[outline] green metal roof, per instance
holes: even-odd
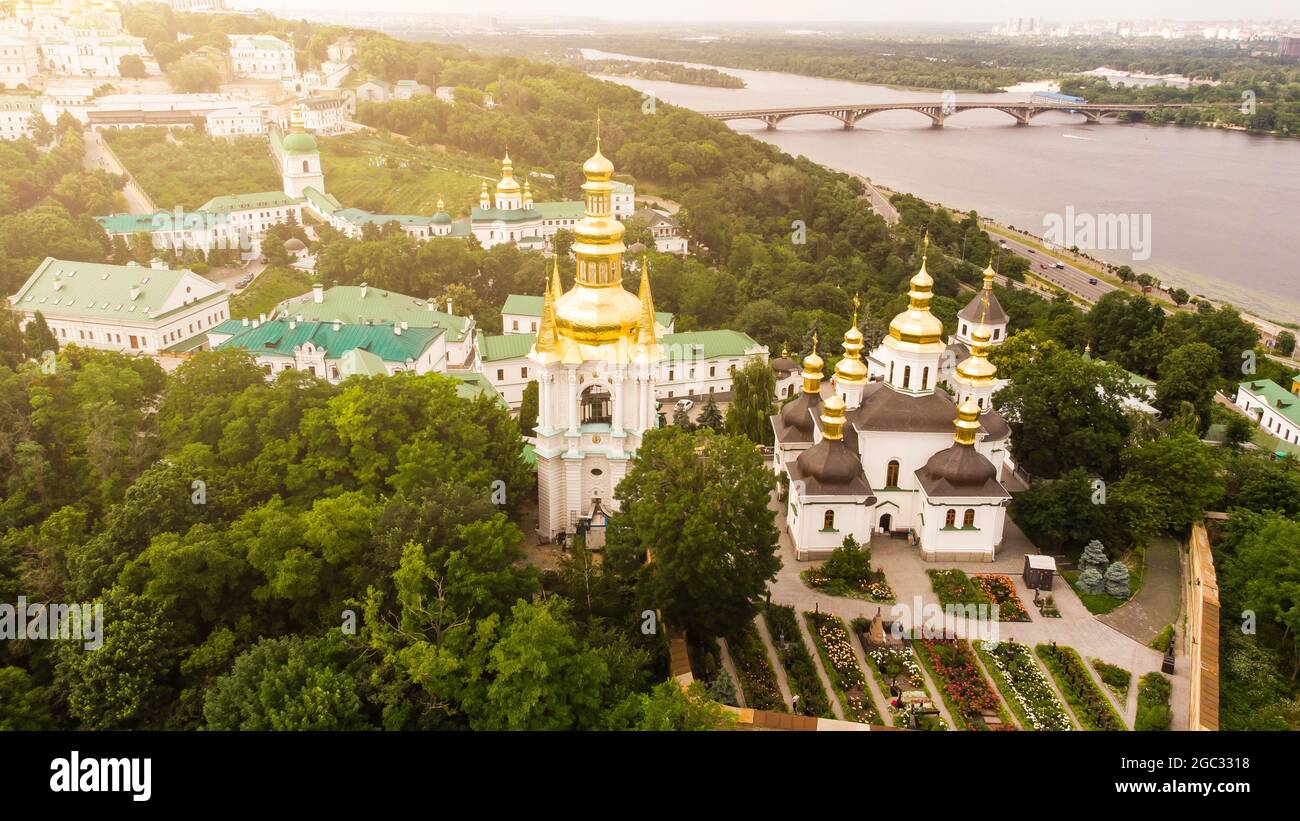
[[[306,187],[303,192],[305,199],[323,213],[327,214],[331,214],[342,209],[342,205],[333,195],[318,191],[313,187]]]
[[[351,324],[388,324],[405,321],[412,328],[437,328],[447,333],[448,339],[455,342],[461,341],[471,322],[468,318],[430,309],[432,303],[399,293],[368,286],[363,297],[361,286],[345,286],[324,288],[320,304],[314,301],[311,293],[282,302],[277,307],[277,312],[287,312],[290,317],[302,316],[307,321],[340,321]]]
[[[535,341],[535,334],[484,335],[480,332],[478,338],[478,348],[481,359],[486,362],[520,358],[526,356],[531,349]]]
[[[161,211],[150,214],[140,214],[120,213],[94,218],[108,234],[131,234],[145,232],[152,233],[156,231],[187,230],[194,228],[206,228],[228,221],[228,214],[210,214],[199,211]]]
[[[536,219],[581,219],[586,211],[582,201],[561,201],[559,202],[535,202],[531,208],[506,209],[490,208],[486,209],[475,207],[471,209],[471,220],[478,221],[524,222]]]
[[[702,357],[713,358],[744,355],[760,345],[745,333],[729,330],[721,329],[685,332],[664,335],[660,341],[667,359],[680,359],[689,358],[696,345],[702,346]]]
[[[339,359],[340,372],[345,376],[360,375],[364,376],[387,375],[387,369],[382,359],[374,354],[360,348],[354,348],[345,352]]]
[[[40,106],[40,102],[39,97],[23,95],[0,95],[0,110],[5,111],[25,111],[34,112],[39,110]]]
[[[159,269],[142,266],[126,266],[63,260],[47,257],[11,300],[16,310],[39,311],[48,316],[72,316],[121,320],[156,321],[176,311],[207,301],[217,301],[225,296],[225,290],[188,270]]]
[[[502,308],[502,313],[507,314],[534,317],[540,317],[543,303],[543,297],[533,295],[509,294]],[[659,325],[666,327],[671,326],[674,320],[674,315],[669,312],[656,312],[656,320]]]
[[[262,208],[279,207],[302,202],[302,200],[288,196],[281,192],[260,192],[247,194],[214,197],[196,210],[219,213],[224,213]]]
[[[487,395],[504,405],[504,400],[496,389],[484,375],[476,372],[453,372],[446,375],[458,380],[457,391],[458,395],[467,399],[474,399],[481,395]]]
[[[1271,380],[1256,380],[1254,381],[1241,383],[1239,387],[1252,395],[1294,424],[1300,426],[1300,396],[1295,395]]]
[[[274,319],[249,327],[219,345],[219,349],[240,348],[256,355],[275,355],[293,357],[295,348],[308,342],[325,349],[327,359],[340,359],[347,351],[357,348],[365,350],[385,361],[402,363],[419,357],[443,331],[435,328],[410,328],[397,335],[391,325],[373,325],[341,324],[336,331],[332,322],[314,322],[292,323],[288,320]]]

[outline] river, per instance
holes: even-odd
[[[1092,250],[1092,255],[1151,274],[1190,293],[1227,301],[1269,319],[1300,322],[1300,292],[1296,246],[1300,221],[1300,141],[1216,129],[1117,123],[1086,124],[1081,115],[1052,112],[1036,117],[1028,127],[1017,127],[1008,115],[994,111],[970,111],[948,117],[942,129],[931,128],[929,118],[917,112],[898,111],[870,115],[849,132],[831,117],[812,115],[790,118],[771,131],[755,120],[731,121],[732,128],[827,166],[861,174],[883,186],[962,210],[974,209],[989,218],[1043,235],[1046,215],[1123,214],[1149,215],[1149,244],[1134,251]],[[603,77],[653,94],[660,100],[700,111],[939,99],[939,93],[689,63],[743,78],[746,89],[728,89],[617,77]],[[1002,94],[957,94],[960,100],[1027,99],[1033,88],[1021,87]],[[637,58],[583,49],[590,58]]]

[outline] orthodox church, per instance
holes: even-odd
[[[1010,428],[992,406],[997,370],[986,357],[995,327],[1004,338],[1006,319],[991,290],[992,273],[986,270],[985,286],[961,313],[957,338],[944,343],[942,322],[929,311],[934,287],[923,258],[920,270],[910,279],[909,307],[893,319],[880,346],[863,362],[864,337],[857,327],[857,310],[842,343],[844,354],[828,384],[823,384],[824,361],[815,349],[803,360],[802,391],[770,419],[775,433],[775,468],[789,479],[786,523],[799,559],[824,558],[848,536],[864,544],[876,533],[910,536],[925,560],[992,561],[1002,537],[1009,494],[1000,482],[1008,447]],[[947,380],[956,399],[939,386],[942,362],[957,345],[968,345],[967,354]]]
[[[599,527],[605,513],[616,508],[612,492],[624,476],[645,432],[657,426],[655,386],[664,351],[659,335],[647,268],[643,265],[638,295],[622,288],[625,225],[613,215],[614,166],[600,151],[599,136],[595,154],[584,163],[584,214],[574,225],[575,284],[566,292],[562,289],[557,258],[546,284],[538,332],[528,355],[540,390],[536,438],[540,534],[547,539],[575,530],[582,521]]]

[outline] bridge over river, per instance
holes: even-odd
[[[806,115],[825,115],[839,120],[845,129],[852,129],[859,120],[876,113],[901,110],[916,111],[930,118],[934,127],[942,127],[946,118],[971,110],[994,110],[1003,112],[1015,119],[1017,125],[1028,125],[1032,118],[1044,112],[1057,111],[1081,114],[1090,122],[1101,122],[1103,118],[1131,112],[1148,112],[1158,109],[1177,109],[1192,106],[1196,104],[1120,104],[1086,103],[1045,104],[1036,102],[992,101],[933,100],[932,101],[872,103],[857,105],[840,105],[719,111],[701,111],[706,116],[720,120],[756,119],[762,121],[770,131],[787,118]]]

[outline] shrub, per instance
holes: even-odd
[[[1113,691],[1121,702],[1126,701],[1131,682],[1132,674],[1126,669],[1110,664],[1099,659],[1092,658],[1090,661],[1105,685]]]
[[[834,550],[821,569],[825,576],[850,582],[856,582],[867,579],[872,575],[870,547],[860,547],[852,536],[846,536],[842,544]]]
[[[1173,625],[1166,625],[1152,641],[1149,646],[1164,654],[1172,654],[1174,650],[1174,630]]]
[[[798,696],[798,713],[820,717],[833,717],[833,711],[817,671],[797,625],[795,612],[792,607],[772,604],[767,607],[765,618],[781,663],[786,672],[791,694]]]
[[[1091,566],[1089,568],[1081,572],[1076,583],[1076,589],[1085,594],[1099,594],[1104,592],[1104,578],[1101,572]]]
[[[1130,595],[1129,571],[1126,565],[1121,561],[1117,561],[1110,564],[1104,575],[1104,592],[1112,597],[1127,599]]]
[[[1089,569],[1095,569],[1099,574],[1105,571],[1109,563],[1104,545],[1098,540],[1094,539],[1085,546],[1079,561],[1079,569],[1085,572]]]
[[[1137,709],[1134,729],[1138,731],[1164,731],[1170,729],[1172,714],[1169,704],[1172,688],[1169,679],[1158,672],[1151,672],[1142,676],[1139,681]]]
[[[1078,653],[1071,648],[1039,644],[1036,648],[1037,653],[1044,661],[1079,722],[1085,730],[1125,730],[1125,725],[1107,698],[1095,684]]]

